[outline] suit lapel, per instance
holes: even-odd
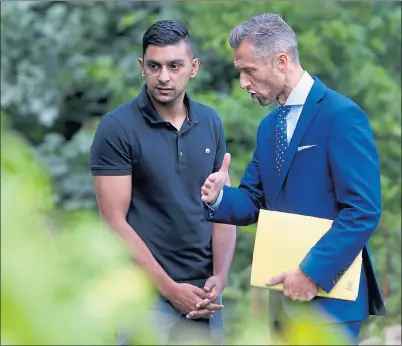
[[[290,142],[290,145],[285,153],[284,164],[279,179],[278,192],[277,197],[279,196],[279,192],[282,187],[298,148],[312,121],[316,115],[320,107],[318,101],[320,101],[322,98],[326,88],[324,84],[317,78],[314,77],[315,81],[304,105],[295,129],[295,131]]]
[[[268,177],[268,183],[264,184],[264,191],[270,204],[272,209],[275,205],[276,200],[279,190],[279,179],[276,172],[275,158],[276,152],[276,139],[275,135],[276,127],[276,116],[278,111],[278,107],[269,115],[270,121],[266,129],[267,135],[263,147],[267,148],[264,152],[264,159],[265,163],[263,165],[267,171],[267,174],[263,173],[263,181],[265,176]],[[270,210],[269,206],[266,207]]]

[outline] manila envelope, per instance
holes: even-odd
[[[332,220],[288,213],[264,210],[260,210],[254,248],[250,285],[258,287],[262,287],[280,291],[284,289],[282,284],[270,286],[266,286],[266,281],[275,276],[285,271],[298,268],[300,263],[309,251],[330,228],[332,224]],[[362,264],[362,253],[361,251],[352,264],[328,294],[320,288],[317,295],[322,297],[347,300],[356,300],[358,294]]]

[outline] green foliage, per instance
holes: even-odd
[[[123,245],[110,233],[101,228],[99,222],[92,214],[87,212],[66,216],[62,225],[51,224],[47,215],[52,211],[51,195],[47,175],[34,159],[32,153],[18,136],[9,132],[2,132],[2,144],[8,148],[2,156],[2,200],[7,202],[1,204],[2,249],[1,332],[2,344],[26,345],[55,344],[112,344],[116,339],[116,329],[128,321],[136,327],[135,341],[140,345],[144,341],[157,342],[149,331],[149,325],[144,321],[143,314],[153,301],[153,290],[144,275],[134,267]]]
[[[94,199],[92,178],[89,172],[89,166],[88,148],[90,147],[94,133],[95,127],[90,127],[82,129],[78,132],[68,141],[59,133],[49,133],[45,135],[42,142],[36,149],[39,158],[48,169],[53,178],[57,191],[54,197],[56,204],[64,209],[70,211],[83,209],[92,210],[96,210],[96,200]]]
[[[386,319],[373,319],[363,335],[373,328],[400,321],[401,281],[400,245],[401,241],[401,80],[401,4],[397,2],[325,2],[321,3],[287,2],[230,2],[132,2],[112,1],[108,2],[2,2],[1,21],[2,40],[1,45],[1,109],[9,115],[8,123],[20,135],[2,138],[3,149],[6,141],[27,143],[33,147],[32,151],[22,150],[13,154],[32,163],[36,156],[50,175],[51,182],[41,174],[36,174],[38,164],[18,170],[8,158],[2,158],[2,168],[15,173],[14,181],[8,176],[9,184],[19,185],[15,179],[28,181],[34,176],[44,189],[41,195],[28,186],[24,187],[24,197],[20,209],[33,200],[35,208],[48,208],[52,199],[56,203],[57,215],[67,211],[97,210],[88,165],[88,153],[96,123],[101,115],[135,96],[141,88],[142,80],[137,61],[142,54],[141,40],[144,30],[156,20],[169,18],[182,19],[189,25],[197,56],[201,58],[201,69],[197,77],[191,81],[189,90],[192,97],[217,109],[224,122],[228,149],[233,157],[231,172],[233,186],[238,184],[254,148],[256,129],[260,121],[272,109],[261,107],[239,88],[237,74],[233,67],[232,53],[228,43],[228,33],[236,25],[261,12],[279,12],[298,34],[301,61],[304,68],[316,75],[330,87],[352,98],[366,111],[374,130],[381,161],[383,202],[383,218],[371,241],[373,257],[391,316]],[[239,229],[238,245],[228,287],[225,292],[226,309],[229,327],[240,324],[237,312],[242,309],[241,300],[247,309],[254,298],[249,288],[249,269],[254,238],[254,226]],[[57,226],[58,231],[70,228]],[[9,198],[18,198],[15,193]]]

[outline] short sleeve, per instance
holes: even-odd
[[[93,176],[102,175],[113,176],[132,175],[132,151],[128,136],[123,126],[117,119],[110,115],[105,115],[101,120],[96,130],[92,145],[90,151],[90,168]]]
[[[219,116],[217,116],[218,127],[217,136],[217,146],[215,159],[213,172],[218,172],[221,167],[225,153],[226,153],[226,139],[225,137],[223,125],[221,120]]]

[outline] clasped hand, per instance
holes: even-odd
[[[223,309],[224,305],[216,303],[218,297],[221,293],[225,285],[224,280],[218,276],[212,276],[205,283],[204,288],[200,288],[186,283],[177,283],[167,297],[176,308],[186,314],[187,319],[209,318],[214,315],[215,311]]]
[[[284,295],[290,298],[295,301],[310,301],[317,295],[318,291],[318,285],[307,276],[300,268],[281,273],[277,276],[272,278],[266,282],[267,286],[283,283],[283,291]]]

